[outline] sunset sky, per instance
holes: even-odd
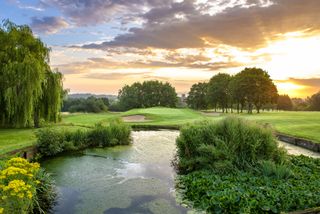
[[[100,94],[116,94],[123,85],[139,81],[156,79],[169,82],[176,87],[178,93],[187,93],[192,84],[201,81],[206,81],[219,72],[234,74],[246,67],[260,67],[266,70],[277,85],[280,94],[286,93],[294,97],[306,97],[320,90],[320,0],[164,0],[19,0],[0,0],[0,20],[9,19],[18,24],[28,24],[36,35],[40,37],[52,50],[50,63],[53,68],[58,68],[64,75],[64,86],[74,93],[90,92]]]

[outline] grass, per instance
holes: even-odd
[[[304,138],[320,143],[320,112],[264,112],[260,114],[248,115],[246,114],[240,115],[248,119],[254,120],[260,123],[267,123],[271,125],[277,131],[281,133],[296,137]]]
[[[11,151],[18,149],[19,149],[33,145],[36,139],[33,129],[0,129],[0,154],[4,154]]]
[[[165,127],[180,126],[187,123],[192,123],[201,119],[218,120],[224,118],[227,114],[222,114],[219,116],[209,116],[205,115],[200,112],[189,109],[174,109],[170,108],[154,107],[155,108],[135,109],[121,113],[106,113],[96,114],[92,113],[84,114],[73,114],[63,115],[63,121],[59,124],[55,124],[54,127],[61,128],[76,129],[80,127],[91,127],[98,122],[105,123],[112,119],[119,118],[123,116],[138,115],[145,115],[149,121],[141,122],[131,122],[128,124],[133,125],[154,126]],[[279,132],[293,136],[308,139],[320,143],[320,112],[264,112],[257,114],[249,115],[245,113],[238,115],[250,120],[254,120],[263,123],[269,123]],[[3,154],[13,150],[18,149],[32,145],[35,141],[34,129],[0,129],[0,154]]]

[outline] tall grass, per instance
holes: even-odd
[[[96,124],[92,129],[84,130],[79,130],[71,132],[69,131],[48,128],[40,130],[37,134],[37,147],[38,153],[41,157],[46,156],[53,156],[59,153],[66,151],[78,150],[90,147],[103,147],[119,145],[126,145],[130,143],[130,139],[131,127],[121,121],[111,121],[108,125]]]
[[[216,123],[212,122],[206,121],[188,125],[182,128],[177,141],[178,153],[177,151],[179,169],[183,172],[193,171],[200,169],[212,169],[227,172],[234,169],[245,169],[256,165],[262,160],[271,160],[278,164],[286,160],[286,153],[284,150],[279,148],[277,142],[270,129],[260,126],[255,123],[234,117],[230,117]]]

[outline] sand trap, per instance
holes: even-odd
[[[126,122],[143,122],[150,121],[149,119],[148,121],[144,115],[132,115],[130,116],[126,116],[122,117],[123,121]]]
[[[201,112],[203,115],[208,116],[220,116],[220,113],[216,112]]]

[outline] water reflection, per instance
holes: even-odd
[[[65,155],[46,160],[42,164],[49,172],[53,173],[60,194],[58,205],[54,208],[54,212],[62,214],[81,213],[87,214],[104,213],[181,213],[194,212],[187,209],[177,203],[174,194],[174,178],[175,174],[171,164],[173,158],[176,150],[175,144],[175,140],[179,133],[178,131],[141,131],[132,133],[133,141],[132,145],[101,149],[101,148],[88,149],[82,154]],[[291,154],[301,154],[320,157],[320,155],[311,152],[289,144],[280,143],[280,145],[285,147]]]
[[[177,203],[174,195],[174,171],[171,166],[171,161],[175,152],[175,140],[179,133],[176,131],[140,131],[142,132],[132,132],[133,144],[129,146],[120,146],[104,149],[98,148],[86,150],[83,155],[72,155],[56,157],[45,161],[41,164],[50,172],[54,175],[61,196],[54,210],[55,213],[170,213],[187,213],[189,210],[181,206]]]

